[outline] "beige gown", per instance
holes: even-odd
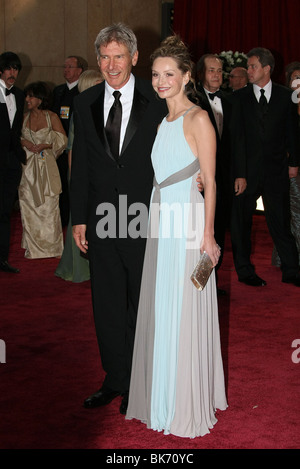
[[[27,149],[25,149],[27,157],[27,164],[23,166],[22,176],[19,188],[19,199],[23,231],[21,247],[25,249],[25,257],[30,259],[54,257],[61,256],[63,249],[63,237],[59,206],[59,195],[61,192],[61,182],[56,159],[63,151],[67,144],[67,138],[64,134],[52,130],[51,121],[48,111],[46,115],[48,126],[35,132],[26,127],[29,116],[29,112],[25,117],[22,130],[22,138],[30,141],[36,144],[45,143],[52,143],[52,149],[46,149],[40,154],[34,154]]]

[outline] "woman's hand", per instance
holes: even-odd
[[[212,262],[214,268],[217,264],[218,264],[221,253],[221,249],[220,248],[216,242],[213,236],[212,236],[205,238],[204,236],[202,243],[201,242],[200,252],[202,253],[205,251],[209,256]]]
[[[34,145],[34,153],[40,154],[43,150],[51,148],[53,146],[50,144],[43,143],[41,144]]]

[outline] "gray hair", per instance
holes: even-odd
[[[106,27],[100,31],[96,39],[94,44],[97,57],[99,58],[100,54],[100,47],[105,46],[114,41],[127,47],[131,57],[134,55],[137,50],[137,39],[133,31],[129,27],[122,23],[118,23],[110,26]]]

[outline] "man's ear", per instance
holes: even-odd
[[[138,51],[136,51],[133,56],[132,59],[132,65],[135,66],[137,64],[138,60]]]

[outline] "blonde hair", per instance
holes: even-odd
[[[103,78],[101,72],[96,70],[86,70],[80,75],[78,83],[78,89],[80,93],[93,86],[98,82],[103,81]]]

